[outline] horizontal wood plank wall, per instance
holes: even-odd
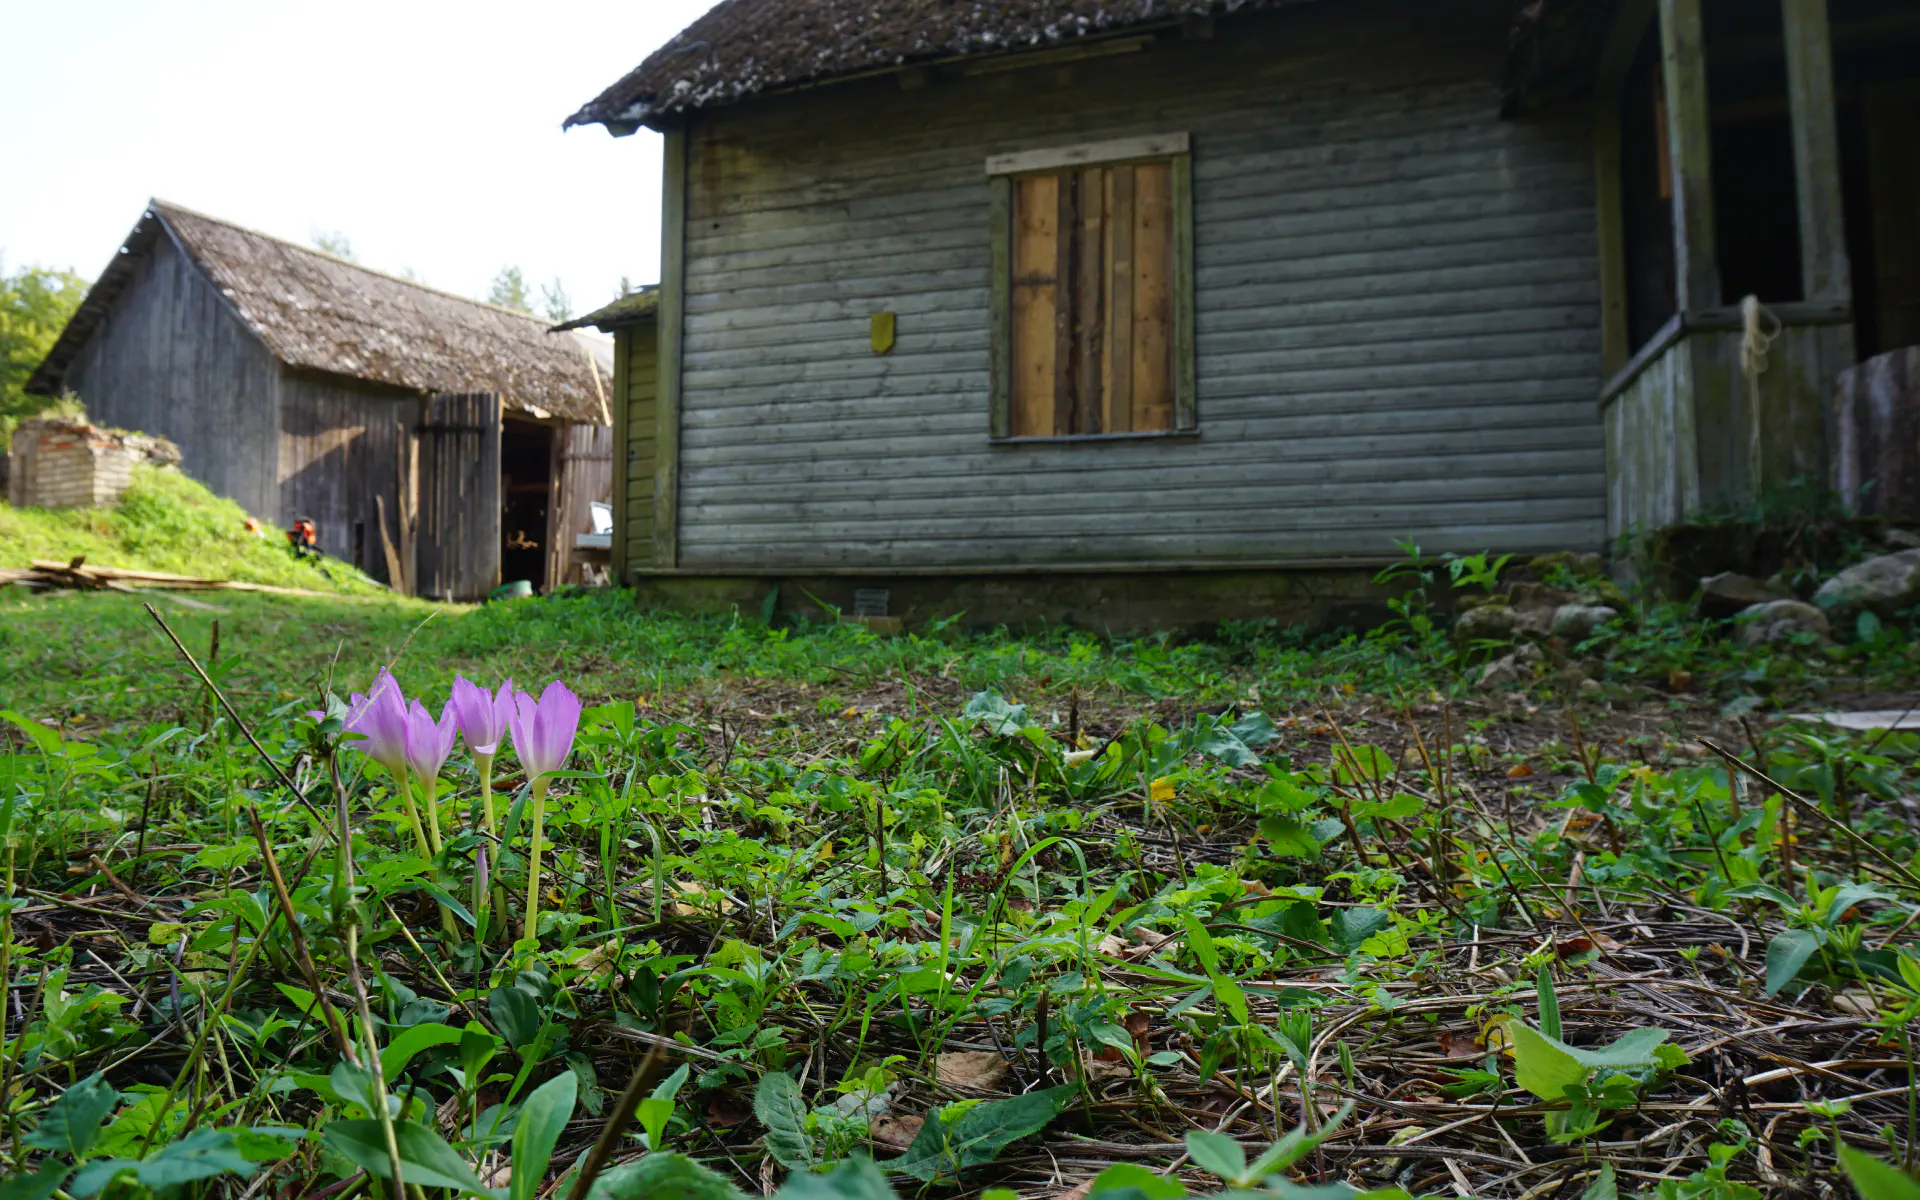
[[[281,520],[275,475],[277,363],[232,312],[220,293],[163,232],[69,370],[66,383],[83,399],[90,417],[103,424],[167,437],[181,446],[182,470],[265,521]]]
[[[657,455],[658,344],[655,325],[649,322],[622,333],[619,340],[626,349],[624,374],[627,441],[626,468],[620,484],[624,489],[624,517],[616,522],[616,537],[624,529],[626,562],[627,567],[646,566],[655,561],[653,519]]]
[[[1392,557],[1395,538],[1414,537],[1427,551],[1599,546],[1605,535],[1604,437],[1594,402],[1600,360],[1591,122],[1498,120],[1505,10],[1456,0],[1357,0],[1233,18],[1214,40],[1168,41],[1140,54],[948,81],[907,93],[885,78],[710,114],[691,133],[679,474],[680,568],[963,566],[994,563],[1262,561]],[[1172,131],[1191,131],[1198,437],[994,447],[989,445],[991,190],[982,165],[993,154]],[[867,318],[876,310],[897,313],[897,344],[887,356],[870,353]]]

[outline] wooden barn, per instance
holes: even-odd
[[[1916,203],[1920,2],[1892,0],[1018,0],[992,5],[860,0],[725,0],[570,118],[623,136],[645,125],[666,135],[664,226],[652,423],[626,427],[629,463],[652,463],[655,482],[627,498],[618,568],[652,596],[684,603],[753,603],[774,584],[848,608],[891,601],[896,615],[1067,616],[1119,626],[1218,616],[1335,617],[1404,539],[1429,552],[1588,550],[1829,467],[1831,395],[1843,368],[1914,341],[1920,241]]]
[[[458,297],[156,200],[129,236],[27,386],[38,394],[76,393],[98,422],[168,437],[181,448],[183,469],[255,514],[284,526],[303,517],[316,523],[320,548],[407,592],[472,601],[503,581],[527,580],[540,590],[578,577],[573,545],[592,530],[591,505],[611,499],[610,349],[603,338],[550,331],[534,317]]]

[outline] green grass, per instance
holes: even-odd
[[[1120,1163],[1166,1177],[1108,1177],[1112,1196],[1211,1194],[1227,1182],[1264,1197],[1580,1196],[1605,1164],[1628,1194],[1663,1174],[1699,1200],[1756,1200],[1763,1179],[1830,1176],[1838,1140],[1897,1160],[1915,1141],[1905,1037],[1920,1015],[1915,832],[1902,805],[1920,789],[1920,737],[1849,734],[1786,722],[1778,713],[1830,689],[1913,685],[1915,646],[1906,626],[1840,645],[1746,650],[1721,626],[1652,606],[1513,692],[1478,692],[1475,666],[1410,606],[1393,629],[1323,638],[1239,625],[1208,641],[940,631],[882,639],[853,624],[771,628],[752,615],[637,612],[630,593],[595,592],[468,608],[384,598],[220,595],[221,613],[156,608],[232,698],[254,744],[204,696],[137,597],[93,593],[0,597],[0,834],[11,870],[0,922],[0,972],[15,1003],[0,1040],[0,1174],[65,1173],[72,1160],[121,1175],[104,1200],[172,1200],[154,1185],[204,1167],[199,1200],[236,1200],[269,1160],[271,1194],[389,1200],[379,1087],[345,1061],[314,991],[349,1023],[361,1062],[377,1055],[415,1168],[469,1196],[510,1152],[520,1196],[559,1195],[631,1076],[665,1048],[597,1200],[759,1194],[782,1173],[842,1164],[803,1191],[810,1198],[889,1196],[856,1162],[881,1159],[897,1196],[1053,1196]],[[539,819],[510,746],[491,779],[499,829],[487,829],[480,764],[461,745],[434,782],[444,849],[422,856],[391,780],[305,714],[385,666],[436,711],[456,670],[485,683],[567,681],[592,707]],[[537,937],[520,937],[529,887],[542,897]],[[919,1128],[872,1120],[879,1098]],[[529,879],[534,827],[547,855]]]
[[[92,565],[165,572],[348,594],[373,594],[380,590],[347,564],[328,559],[323,566],[294,559],[280,530],[268,528],[264,537],[246,531],[247,513],[233,501],[214,495],[198,482],[177,471],[141,466],[118,508],[100,510],[16,508],[0,501],[0,567],[25,568],[35,559],[65,561],[83,555]]]

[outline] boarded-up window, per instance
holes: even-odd
[[[997,182],[1003,189],[1004,244],[1000,248],[1004,274],[996,319],[1004,322],[996,391],[995,434],[1017,438],[1166,433],[1192,427],[1190,315],[1186,301],[1184,159],[1174,157],[1012,174]]]

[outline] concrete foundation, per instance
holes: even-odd
[[[1377,566],[1244,570],[1172,570],[874,575],[640,573],[635,581],[638,605],[684,611],[737,611],[755,618],[765,611],[768,595],[778,588],[775,614],[821,620],[874,607],[884,590],[887,616],[912,630],[954,616],[962,628],[1066,626],[1118,633],[1160,630],[1209,634],[1223,621],[1274,621],[1279,627],[1302,626],[1317,630],[1373,627],[1392,615],[1385,605],[1393,589],[1373,582]]]

